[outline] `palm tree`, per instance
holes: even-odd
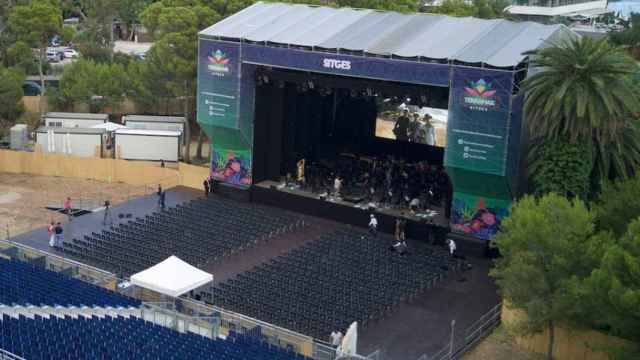
[[[640,165],[640,136],[636,125],[638,112],[640,105],[630,78],[640,70],[637,64],[623,49],[612,46],[606,39],[596,40],[588,37],[575,38],[526,53],[530,56],[530,66],[541,70],[523,81],[522,91],[526,92],[525,110],[531,135],[535,143],[558,141],[574,144],[587,141],[593,143],[594,174],[600,181],[611,177],[625,177],[633,173]]]

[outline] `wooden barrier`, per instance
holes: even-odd
[[[617,347],[621,346],[626,342],[622,339],[607,335],[603,333],[588,329],[571,329],[560,325],[555,327],[555,338],[553,355],[554,359],[573,360],[609,360],[609,355],[601,349]],[[516,343],[526,350],[542,354],[546,354],[548,348],[549,332],[547,330],[530,336],[520,337],[516,337]],[[505,304],[503,307],[501,320],[507,327],[514,322],[526,315],[521,311],[510,307]]]
[[[168,167],[162,168],[156,163],[140,162],[116,159],[90,158],[77,157],[59,154],[47,154],[39,152],[24,152],[5,150],[0,150],[0,171],[8,173],[63,177],[95,180],[105,182],[120,182],[132,185],[150,185],[161,184],[166,188],[179,185],[200,189],[203,181],[209,174],[209,168],[180,163],[177,169]]]

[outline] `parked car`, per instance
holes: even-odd
[[[64,50],[64,57],[67,58],[77,58],[79,54],[76,50],[69,48],[68,48]]]
[[[42,90],[41,85],[33,81],[28,81],[28,80],[23,82],[22,88],[23,90],[24,96],[37,96],[41,94]]]
[[[61,40],[61,39],[59,35],[55,35],[50,41],[50,45],[54,47],[60,46]]]
[[[133,54],[134,57],[139,60],[145,60],[146,58],[146,52],[138,52]]]
[[[47,48],[46,55],[47,61],[52,62],[58,62],[63,60],[65,56],[64,51],[57,49],[53,48],[49,48],[48,50]]]

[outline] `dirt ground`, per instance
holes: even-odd
[[[540,360],[544,359],[544,356],[521,349],[515,342],[512,336],[501,326],[496,328],[492,334],[482,341],[470,352],[462,357],[465,360]]]
[[[153,189],[119,183],[106,183],[90,180],[55,177],[48,177],[0,173],[0,239],[6,239],[8,227],[9,236],[12,236],[46,226],[51,221],[66,221],[65,216],[45,208],[50,205],[56,205],[60,206],[66,197],[71,197],[75,208],[81,204],[91,207],[98,207],[107,199],[115,205],[152,191]]]

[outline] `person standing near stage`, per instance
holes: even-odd
[[[165,203],[166,191],[162,191],[160,195],[160,200],[159,198],[160,204],[161,211],[165,209]]]
[[[448,238],[447,243],[449,249],[450,255],[452,258],[456,256],[456,251],[457,249],[456,244],[453,239],[449,239]]]
[[[404,243],[406,239],[406,227],[407,221],[405,217],[404,218],[404,213],[401,213],[400,217],[399,232],[399,241],[403,242]]]
[[[410,121],[409,116],[409,110],[404,110],[402,115],[398,119],[395,124],[393,130],[394,135],[396,136],[396,140],[408,141],[408,130]]]
[[[206,178],[203,182],[204,191],[205,195],[205,197],[208,197],[209,193],[209,180],[207,179]]]

